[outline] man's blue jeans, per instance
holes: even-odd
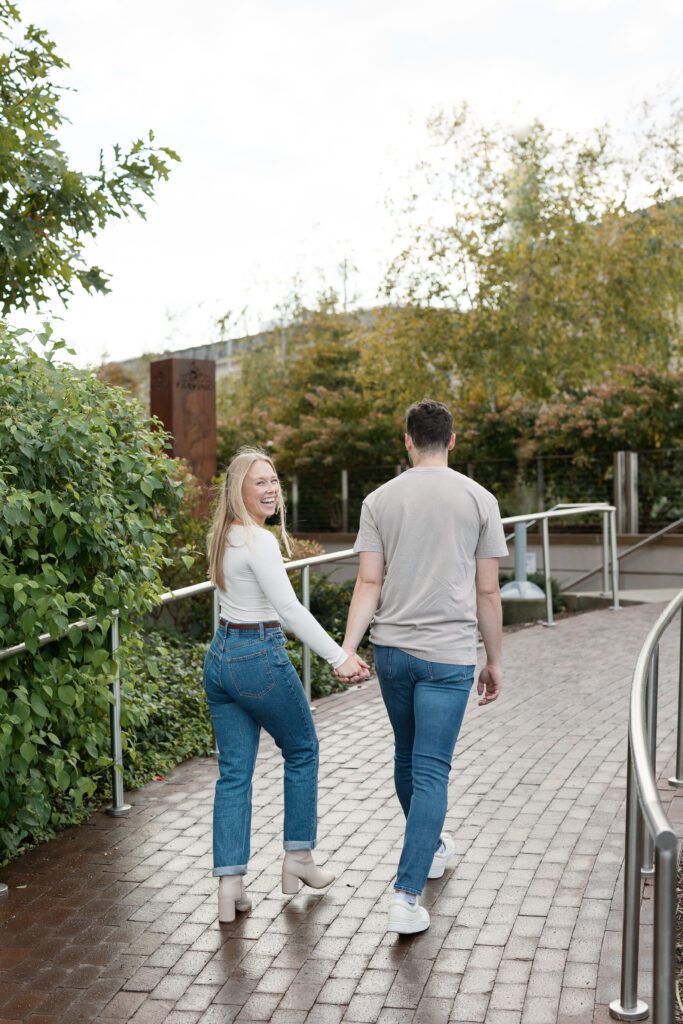
[[[246,874],[249,859],[252,800],[252,780],[262,726],[273,738],[284,756],[284,848],[288,850],[313,849],[316,843],[317,811],[318,740],[309,706],[300,680],[286,653],[284,636],[280,628],[267,628],[261,624],[252,629],[229,629],[222,624],[218,627],[206,656],[204,666],[204,683],[219,752],[219,777],[215,789],[213,832],[213,876]]]
[[[434,663],[408,655],[397,648],[374,645],[375,664],[382,694],[395,737],[394,777],[397,795],[406,818],[405,836],[395,884],[395,888],[418,895],[422,893],[435,852],[439,845],[447,809],[447,789],[452,757],[472,686],[475,666]]]

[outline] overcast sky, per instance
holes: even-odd
[[[48,29],[71,68],[64,80],[75,89],[63,102],[70,121],[62,140],[77,170],[95,170],[99,148],[128,142],[150,128],[182,157],[150,206],[147,221],[131,220],[110,225],[88,248],[88,257],[113,275],[109,296],[75,295],[67,309],[54,305],[81,364],[215,341],[214,318],[233,310],[235,336],[267,322],[299,276],[309,297],[326,284],[340,287],[339,264],[347,258],[358,270],[349,283],[362,304],[374,303],[391,250],[394,226],[385,201],[390,194],[400,199],[403,181],[425,148],[425,119],[438,108],[468,101],[478,117],[523,126],[537,117],[560,128],[584,129],[608,120],[622,125],[635,104],[662,88],[681,92],[682,0],[278,0],[59,0],[20,0],[23,17]]]

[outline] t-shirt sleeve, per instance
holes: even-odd
[[[285,568],[277,541],[272,534],[262,529],[254,538],[249,555],[249,563],[256,579],[268,601],[276,611],[283,625],[311,647],[313,651],[327,661],[333,668],[337,668],[348,658],[340,646],[331,638],[310,612],[299,602]]]
[[[477,547],[475,553],[476,558],[506,557],[508,550],[498,504],[495,500],[490,507],[486,516],[482,520]]]
[[[362,505],[359,528],[353,550],[357,553],[366,552],[374,552],[383,553],[384,550],[381,538],[372,512],[367,503],[366,501]]]

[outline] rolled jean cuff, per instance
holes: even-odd
[[[236,866],[227,866],[215,867],[212,872],[213,877],[219,877],[233,875],[246,875],[247,871],[247,865],[240,865]]]
[[[418,890],[405,886],[394,885],[394,890],[397,892],[402,892],[419,897],[421,894],[421,890]]]
[[[315,841],[298,841],[284,840],[284,851],[311,850],[315,848]]]

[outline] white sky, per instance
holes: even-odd
[[[403,182],[425,146],[425,119],[438,108],[468,101],[477,116],[522,126],[537,117],[559,128],[584,129],[608,120],[622,125],[636,103],[663,88],[681,91],[682,0],[361,0],[92,0],[21,0],[23,18],[48,29],[72,68],[64,80],[78,91],[67,95],[63,109],[72,122],[61,138],[77,170],[95,170],[99,149],[118,141],[124,145],[150,128],[182,157],[148,209],[148,219],[113,223],[88,248],[89,259],[112,274],[112,292],[105,297],[77,294],[66,309],[56,304],[50,311],[63,317],[61,332],[77,350],[79,363],[94,363],[215,340],[214,317],[247,307],[247,315],[236,317],[233,335],[256,329],[271,317],[297,275],[309,297],[326,283],[339,286],[338,266],[346,257],[359,269],[351,285],[361,303],[375,303],[383,272],[392,252],[394,226],[385,202],[388,195],[401,199]]]

